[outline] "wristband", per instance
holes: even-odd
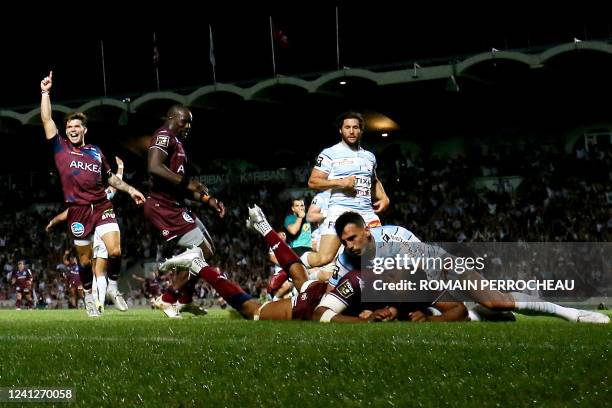
[[[41,95],[48,95],[49,97],[49,91],[41,91]]]

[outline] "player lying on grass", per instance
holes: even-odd
[[[261,233],[283,269],[289,272],[295,286],[299,291],[299,295],[291,299],[283,299],[263,304],[246,293],[234,282],[222,275],[218,269],[207,264],[203,259],[200,248],[193,248],[160,264],[160,270],[167,270],[173,267],[181,267],[188,268],[207,282],[233,307],[246,319],[261,320],[316,320],[324,322],[358,322],[381,321],[400,319],[418,321],[450,321],[465,320],[467,312],[463,304],[456,302],[438,302],[434,305],[441,314],[437,316],[429,316],[426,311],[430,303],[421,304],[406,303],[401,305],[391,304],[369,304],[361,303],[359,280],[360,272],[356,270],[348,273],[341,279],[334,295],[346,299],[346,307],[343,313],[323,313],[320,317],[316,312],[317,306],[327,291],[327,282],[308,280],[306,270],[300,259],[271,227],[259,207],[249,209],[248,226]]]
[[[362,217],[357,212],[346,212],[338,218],[335,225],[336,232],[344,248],[337,261],[338,271],[336,275],[330,279],[330,285],[340,285],[339,279],[375,257],[380,257],[383,249],[382,243],[412,243],[438,257],[443,257],[450,254],[437,246],[424,244],[411,232],[404,228],[396,226],[368,227]],[[581,310],[557,305],[534,296],[519,292],[504,293],[494,290],[474,290],[463,293],[473,301],[491,310],[526,312],[530,314],[537,314],[554,315],[573,322],[594,323],[607,323],[611,320],[606,315],[592,311]],[[410,247],[406,245],[384,245],[384,257],[394,257]],[[330,309],[338,311],[344,306],[332,296],[327,296],[321,303]],[[475,271],[467,271],[461,276],[454,275],[453,279],[481,280],[485,279]],[[445,275],[442,270],[426,270],[426,279],[440,279]]]

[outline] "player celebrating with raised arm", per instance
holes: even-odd
[[[119,276],[121,259],[120,233],[111,202],[107,198],[104,182],[120,191],[127,192],[138,206],[146,201],[144,196],[136,189],[118,178],[111,170],[106,158],[97,146],[86,144],[84,138],[87,131],[87,117],[81,112],[69,113],[65,120],[65,132],[60,132],[52,118],[50,91],[52,87],[52,72],[40,82],[41,94],[41,117],[46,139],[52,143],[55,162],[61,179],[65,200],[69,207],[67,217],[68,225],[73,236],[80,266],[79,271],[84,289],[87,314],[92,317],[99,316],[92,293],[92,237],[95,232],[100,236],[108,252],[108,276]]]
[[[340,242],[334,231],[335,220],[343,213],[349,211],[358,211],[370,226],[381,226],[380,221],[377,214],[386,210],[389,205],[389,199],[380,181],[376,175],[376,159],[374,154],[362,148],[360,144],[365,125],[364,117],[358,112],[346,112],[339,116],[336,123],[342,140],[334,146],[323,150],[318,157],[308,182],[308,187],[320,191],[331,189],[331,194],[327,216],[324,223],[321,227],[321,240],[318,252],[308,252],[302,255],[301,260],[307,268],[325,265],[332,262],[340,246]]]
[[[93,245],[93,255],[92,266],[95,282],[93,286],[94,297],[98,311],[103,314],[106,297],[110,299],[118,310],[123,311],[128,311],[128,306],[122,295],[118,290],[118,275],[108,276],[107,282],[107,274],[108,252],[103,242],[98,233],[94,232]],[[54,216],[49,222],[45,229],[48,232],[56,225],[67,220],[68,212],[68,208],[62,212]],[[123,180],[124,165],[123,160],[116,156],[117,170],[116,175],[119,179]],[[105,189],[108,200],[112,200],[117,190],[110,186]],[[82,291],[82,286],[79,280],[80,287]]]

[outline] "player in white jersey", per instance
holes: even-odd
[[[327,216],[321,230],[321,243],[318,252],[307,252],[301,256],[301,260],[307,268],[326,265],[332,262],[340,246],[340,242],[334,231],[334,225],[337,218],[346,211],[357,211],[371,227],[381,225],[377,214],[386,210],[389,205],[389,199],[376,175],[376,159],[374,154],[362,148],[360,143],[365,123],[362,114],[355,112],[347,112],[339,116],[337,123],[337,127],[342,139],[338,144],[323,150],[319,156],[308,181],[309,188],[317,190],[331,190]]]
[[[311,223],[312,226],[317,225],[317,228],[312,231],[312,244],[313,250],[317,251],[320,246],[321,232],[321,227],[327,216],[329,205],[329,201],[331,194],[331,190],[326,190],[315,195],[311,202],[306,215],[306,220]]]
[[[330,285],[335,283],[351,270],[361,269],[362,257],[370,258],[380,256],[378,244],[392,242],[409,242],[420,243],[419,239],[405,228],[394,226],[371,228],[367,226],[364,220],[357,212],[347,212],[337,219],[335,226],[336,232],[344,248],[343,252],[338,258],[337,264],[338,268],[337,276],[330,280]],[[472,300],[489,309],[497,311],[527,311],[531,314],[552,314],[573,322],[596,323],[606,323],[610,321],[609,317],[600,313],[559,306],[553,303],[544,301],[534,296],[519,292],[504,293],[494,290],[471,291],[467,294]],[[438,246],[423,243],[419,248],[429,247],[426,251],[428,256],[436,257],[447,255],[451,255]],[[321,306],[340,313],[342,308],[338,301],[326,295],[321,302]],[[442,275],[435,275],[435,271],[425,271],[428,279],[442,279]],[[403,245],[387,245],[386,248],[405,249]],[[473,277],[467,279],[483,279],[479,274],[472,272]],[[391,258],[398,253],[385,253],[384,256]]]

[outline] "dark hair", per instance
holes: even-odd
[[[361,228],[365,228],[366,225],[364,220],[361,215],[355,212],[346,212],[341,215],[335,222],[335,230],[338,237],[341,237],[344,229],[348,224],[354,224]]]
[[[65,127],[69,121],[76,120],[80,120],[83,127],[87,127],[87,122],[88,120],[86,115],[82,112],[70,112],[65,116],[64,123]]]
[[[363,130],[365,129],[365,121],[363,116],[361,113],[354,111],[349,111],[343,113],[337,117],[335,122],[336,126],[336,129],[341,129],[346,119],[357,119],[359,122],[360,129]]]

